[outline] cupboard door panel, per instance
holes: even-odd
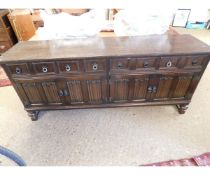
[[[38,87],[41,85],[37,83],[22,83],[22,86],[25,93],[27,97],[30,102],[30,104],[42,104],[46,101],[45,100],[43,96],[43,91],[42,93]]]
[[[111,85],[111,99],[116,102],[125,101],[129,100],[128,99],[129,91],[129,79],[125,79],[121,78],[123,79],[118,79],[112,80]]]
[[[168,98],[169,96],[169,94],[172,84],[174,78],[169,76],[164,76],[160,78],[158,87],[157,92],[155,98]]]
[[[26,101],[23,103],[28,106],[31,105],[40,105],[55,104],[59,104],[61,103],[61,99],[58,94],[58,90],[57,85],[55,82],[33,82],[27,81],[29,82],[17,83],[16,89],[20,92],[22,101]]]
[[[138,78],[136,79],[135,80],[134,92],[133,99],[136,100],[142,100],[146,99],[147,90],[149,78]]]
[[[44,82],[42,83],[41,83],[44,90],[44,92],[46,96],[47,100],[49,104],[52,103],[61,103],[61,100],[58,94],[58,90],[55,82]]]
[[[185,75],[187,76],[181,76],[177,77],[177,83],[173,94],[173,98],[184,98],[190,85],[192,79],[192,75],[187,75],[189,76]]]
[[[74,80],[72,81],[68,81],[67,84],[68,89],[71,101],[71,103],[82,103],[84,102],[83,97],[81,83],[79,80]]]
[[[196,88],[200,80],[201,76],[198,72],[197,74],[194,74],[189,87],[185,96],[186,99],[191,99]]]
[[[15,88],[18,93],[18,94],[20,97],[20,98],[25,106],[30,106],[30,102],[26,94],[25,93],[25,92],[21,84],[20,83],[16,83]]]
[[[89,102],[92,103],[102,103],[102,85],[101,80],[88,80],[86,81],[87,85],[87,89],[89,98]]]

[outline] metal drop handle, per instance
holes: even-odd
[[[65,93],[61,90],[59,90],[58,94],[61,98],[64,94]]]
[[[151,93],[156,93],[157,91],[157,87],[156,86],[152,86],[152,85],[148,87],[148,92]]]
[[[21,68],[17,67],[16,68],[16,73],[19,74],[21,73]]]
[[[197,65],[198,61],[197,63],[197,60],[192,60],[192,65]]]
[[[60,97],[64,96],[68,96],[69,95],[67,90],[65,89],[63,90],[59,90],[58,94]]]
[[[153,87],[151,86],[148,87],[148,92],[151,93],[152,93],[153,89]]]
[[[98,64],[96,63],[94,63],[92,67],[92,68],[94,71],[98,70]]]
[[[118,69],[122,69],[123,68],[123,64],[122,63],[118,63],[118,67],[117,65]]]
[[[48,67],[47,66],[43,66],[42,68],[42,72],[45,73],[49,72],[48,71]]]
[[[170,61],[168,61],[166,65],[166,67],[171,67],[172,66],[172,62]]]
[[[146,61],[145,61],[143,66],[145,67],[143,68],[147,68],[149,65],[150,64]]]
[[[71,65],[67,64],[65,67],[67,72],[71,71]]]

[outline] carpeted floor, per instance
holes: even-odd
[[[209,106],[210,102],[210,64],[206,70],[194,95],[188,110],[185,115],[179,115],[175,106],[128,107],[121,108],[91,109],[58,111],[49,111],[41,112],[39,121],[31,122],[23,108],[21,103],[12,86],[0,87],[0,144],[12,150],[17,153],[25,160],[28,165],[48,165],[52,166],[59,165],[87,165],[91,166],[96,165],[140,165],[171,160],[176,160],[203,154],[210,151],[210,110]],[[210,40],[210,35],[207,36]]]

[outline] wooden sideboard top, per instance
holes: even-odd
[[[76,58],[101,57],[108,57],[131,56],[155,56],[162,55],[205,54],[210,54],[210,46],[189,35],[149,35],[147,36],[118,37],[107,37],[103,38],[97,37],[74,39],[62,40],[32,41],[28,41],[20,42],[3,54],[0,58],[0,63],[12,62],[19,61],[40,61],[46,60],[71,58],[76,59]]]

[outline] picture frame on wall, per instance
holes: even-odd
[[[192,9],[177,9],[177,10],[174,17],[173,21],[172,26],[177,27],[186,27],[188,20],[191,10]]]

